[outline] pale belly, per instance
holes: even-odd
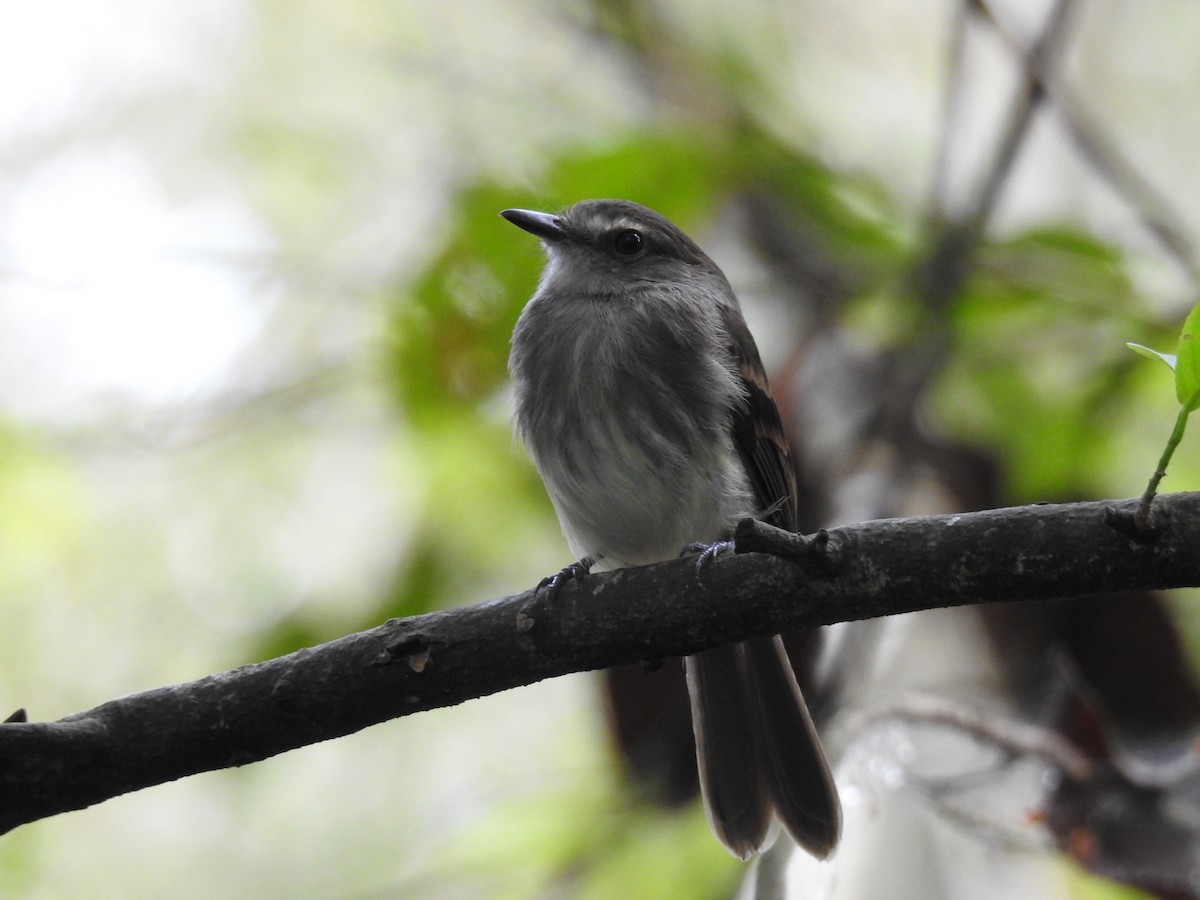
[[[739,518],[754,514],[750,489],[730,438],[683,445],[666,439],[654,424],[635,414],[616,420],[593,420],[575,436],[561,440],[556,448],[535,448],[535,455],[565,535],[575,555],[595,557],[600,568],[647,564],[674,558],[691,542],[709,543],[724,538]]]

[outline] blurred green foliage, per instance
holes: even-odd
[[[401,408],[419,425],[457,406],[477,404],[504,383],[509,335],[520,311],[534,289],[543,259],[533,242],[497,218],[500,209],[519,206],[554,210],[588,197],[634,198],[653,208],[671,210],[671,217],[687,230],[712,216],[734,187],[758,189],[799,210],[846,265],[860,276],[900,264],[900,221],[885,218],[884,191],[861,180],[844,177],[771,141],[765,134],[736,135],[724,142],[707,141],[707,133],[664,133],[636,131],[600,150],[587,145],[563,154],[548,167],[536,196],[516,186],[491,183],[465,188],[455,200],[439,254],[412,284],[402,284],[390,299],[392,314],[388,335],[388,354]]]

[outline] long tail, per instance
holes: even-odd
[[[774,636],[707,651],[685,659],[697,747],[700,781],[708,817],[714,832],[736,857],[746,859],[758,852],[768,840],[773,811],[793,839],[813,855],[824,859],[834,850],[840,836],[841,814],[835,785],[810,716],[780,639]]]

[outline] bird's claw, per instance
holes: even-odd
[[[585,557],[566,566],[558,572],[542,579],[535,590],[538,595],[544,591],[548,598],[554,598],[566,582],[575,579],[581,579],[588,574],[595,563],[593,557]]]
[[[701,577],[705,569],[712,564],[721,553],[733,550],[735,543],[731,540],[723,540],[709,544],[698,542],[687,545],[681,555],[693,553],[697,554],[695,564],[695,572],[697,577]]]

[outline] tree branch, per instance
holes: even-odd
[[[531,591],[475,606],[402,619],[319,646],[183,684],[124,697],[50,723],[0,723],[0,833],[28,822],[199,772],[242,765],[411,713],[446,706],[559,675],[690,653],[749,636],[939,607],[1013,600],[1039,600],[1200,585],[1200,492],[1159,497],[1152,536],[1128,530],[1137,500],[1023,507],[968,514],[878,521],[838,528],[799,544],[800,565],[759,553],[725,555],[698,571],[694,558],[567,581],[554,597]],[[760,546],[777,536],[756,526],[740,528],[741,551]]]

